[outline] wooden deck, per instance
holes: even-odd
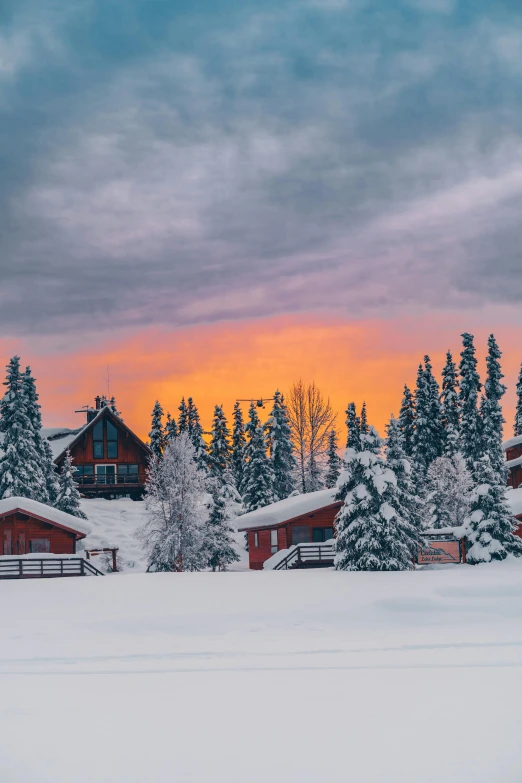
[[[90,576],[105,575],[88,561],[80,557],[32,558],[16,557],[0,557],[0,579],[23,579]]]

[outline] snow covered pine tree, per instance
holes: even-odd
[[[466,537],[468,542],[467,563],[474,564],[506,559],[507,554],[522,555],[522,540],[514,534],[515,521],[507,504],[505,482],[499,480],[499,475],[492,467],[489,455],[485,454],[475,464],[475,485],[472,495],[471,508],[468,520],[468,529]]]
[[[429,356],[425,355],[424,360],[424,366],[419,365],[417,377],[417,385],[415,399],[416,416],[415,427],[412,440],[413,444],[413,450],[412,461],[417,480],[422,479],[432,461],[444,453],[444,434],[438,384],[432,373],[432,368]]]
[[[409,459],[412,458],[414,445],[413,439],[415,428],[416,413],[414,396],[408,386],[405,383],[404,388],[403,397],[398,420],[402,436],[402,444],[405,454]]]
[[[192,397],[189,397],[187,401],[187,431],[194,447],[196,462],[201,469],[206,470],[208,466],[208,456],[207,447],[203,437],[203,428],[201,423],[198,409],[194,403]]]
[[[410,550],[412,558],[416,561],[420,539],[421,515],[421,502],[416,493],[416,486],[413,480],[411,463],[405,453],[403,446],[404,437],[400,425],[399,420],[392,416],[387,426],[386,453],[386,464],[394,473],[396,477],[396,484],[397,502],[401,517],[411,524],[412,529],[410,533]]]
[[[473,473],[475,463],[480,457],[482,453],[481,432],[481,426],[478,408],[478,397],[482,387],[477,369],[477,363],[473,341],[473,335],[465,332],[462,336],[463,340],[463,347],[459,369],[461,378],[460,382],[459,401],[461,413],[461,450],[469,470]]]
[[[457,369],[450,351],[446,353],[446,363],[442,372],[442,390],[441,394],[442,414],[442,420],[445,431],[445,455],[451,457],[455,454],[460,451],[460,411],[458,391]]]
[[[80,518],[87,519],[87,515],[81,510],[80,501],[80,495],[77,484],[74,480],[74,475],[75,469],[73,465],[73,459],[70,453],[69,449],[67,449],[60,473],[59,478],[59,485],[58,492],[55,504],[56,508],[64,512]]]
[[[227,421],[223,409],[220,405],[215,405],[211,439],[209,447],[208,458],[209,477],[216,479],[220,487],[225,484],[225,478],[230,468],[231,455],[230,438],[230,432],[228,428]]]
[[[234,548],[232,537],[233,530],[228,522],[227,507],[220,488],[216,483],[213,493],[213,503],[208,521],[206,525],[205,540],[205,546],[208,557],[208,566],[214,571],[226,571],[228,565],[239,560],[239,556]]]
[[[151,430],[149,434],[150,442],[150,448],[153,454],[156,458],[161,459],[166,445],[166,439],[163,424],[163,409],[159,401],[156,400],[152,413]]]
[[[423,495],[423,520],[425,528],[443,528],[460,526],[464,524],[470,509],[473,486],[473,480],[461,452],[457,452],[451,456],[440,457],[433,461],[427,471],[425,487]]]
[[[274,496],[277,500],[282,500],[288,497],[295,490],[295,475],[297,468],[297,463],[294,453],[288,414],[283,395],[277,390],[274,395],[274,404],[266,425],[267,438],[270,457],[274,478],[273,488]]]
[[[148,554],[148,571],[197,571],[205,567],[208,561],[204,535],[208,514],[206,503],[208,498],[205,485],[206,475],[196,464],[194,447],[187,433],[183,432],[167,445],[162,458],[153,457],[150,465],[146,495],[146,508],[147,522],[137,533]]]
[[[274,494],[273,490],[274,478],[271,462],[267,455],[267,445],[264,430],[257,413],[255,403],[251,402],[249,410],[249,419],[245,427],[247,439],[245,450],[245,461],[243,477],[243,505],[246,512],[253,511],[274,502]]]
[[[234,403],[233,416],[232,446],[231,463],[231,469],[236,489],[241,496],[242,491],[246,440],[242,410],[239,402]]]
[[[357,451],[360,450],[361,420],[357,416],[355,402],[350,402],[347,408],[346,413],[347,439],[346,446]]]
[[[386,465],[381,454],[382,442],[372,426],[367,434],[361,434],[361,451],[346,449],[345,460],[350,477],[344,503],[336,519],[337,537],[335,541],[335,567],[339,570],[368,571],[399,571],[413,569],[412,540],[417,540],[417,529],[402,516],[397,490],[397,479],[392,469]]]
[[[22,378],[22,389],[25,402],[27,415],[32,427],[34,448],[39,461],[39,468],[42,474],[44,489],[36,499],[55,506],[59,484],[51,448],[47,439],[42,437],[41,432],[42,425],[41,408],[38,401],[39,397],[36,388],[36,383],[31,373],[31,369],[28,365]]]
[[[335,487],[342,468],[342,460],[338,453],[338,442],[337,433],[334,427],[329,434],[327,458],[327,468],[325,476],[325,484],[327,488],[331,488]]]
[[[179,432],[177,423],[175,418],[171,417],[171,413],[167,413],[166,420],[165,430],[164,430],[166,442],[167,443],[171,441],[178,436]]]
[[[522,364],[521,366],[516,387],[517,399],[516,412],[514,426],[514,435],[517,436],[522,435]]]
[[[34,432],[27,410],[27,403],[24,392],[19,357],[15,355],[7,366],[7,376],[4,385],[8,388],[0,404],[0,430],[4,436],[2,448],[4,453],[0,463],[0,498],[19,496],[38,500],[47,495],[46,480],[41,468],[41,456],[36,452]]]

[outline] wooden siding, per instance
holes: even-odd
[[[516,489],[522,485],[522,464],[509,469],[508,481],[508,485]],[[522,456],[522,444],[518,444],[506,450],[506,460],[509,461],[516,459]]]
[[[76,534],[54,526],[51,522],[47,523],[25,514],[18,512],[0,517],[0,554],[26,554],[30,552],[30,541],[34,539],[47,539],[50,543],[50,552],[56,554],[74,554],[76,550]],[[5,551],[10,547],[11,551]]]
[[[298,526],[307,526],[309,530],[309,540],[312,541],[312,529],[316,527],[323,528],[329,528],[334,527],[334,520],[342,504],[338,502],[310,513],[299,516],[268,529],[260,529],[256,531],[248,531],[249,561],[249,567],[254,570],[262,570],[264,562],[272,556],[270,540],[270,529],[276,529],[278,536],[278,550],[285,549],[291,546],[292,538],[292,528]],[[258,547],[255,546],[255,532],[258,537]]]

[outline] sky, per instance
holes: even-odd
[[[173,412],[182,394],[194,397],[208,426],[215,402],[231,408],[235,398],[266,396],[298,379],[316,382],[338,410],[341,430],[347,401],[367,399],[371,420],[381,429],[391,412],[397,413],[404,382],[413,383],[419,360],[428,352],[439,372],[448,347],[458,355],[462,331],[474,332],[482,355],[488,333],[495,332],[503,351],[507,386],[506,417],[512,419],[514,381],[522,358],[521,296],[522,292],[522,4],[513,0],[186,0],[1,0],[0,15],[0,360],[18,352],[38,378],[45,424],[74,426],[81,416],[73,412],[110,387],[127,422],[145,436],[156,396]]]

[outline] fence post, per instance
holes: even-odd
[[[85,566],[84,568],[85,562],[83,558],[81,558],[80,563],[81,564],[80,567],[81,576],[84,576],[85,574]]]
[[[19,563],[19,575],[21,579],[23,575],[23,562],[20,558]]]

